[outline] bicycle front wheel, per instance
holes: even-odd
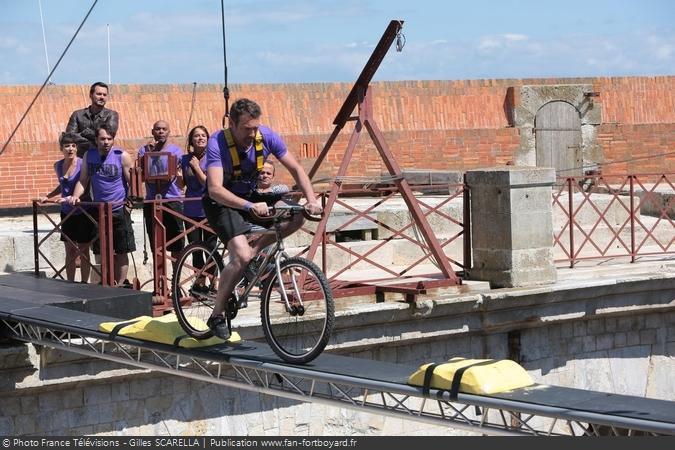
[[[172,297],[174,309],[180,324],[187,334],[197,339],[206,339],[212,337],[214,333],[207,327],[206,323],[212,312],[215,304],[215,296],[217,289],[219,277],[223,269],[223,261],[217,250],[210,254],[212,250],[203,243],[198,242],[189,245],[183,249],[176,262],[172,283]]]
[[[307,363],[317,357],[325,348],[332,332],[334,321],[334,305],[331,290],[325,276],[315,264],[303,258],[295,257],[283,261],[280,266],[281,277],[274,270],[266,281],[261,299],[261,322],[266,339],[275,353],[287,362],[299,364]]]

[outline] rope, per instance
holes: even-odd
[[[190,148],[189,135],[190,128],[195,104],[197,83],[193,81],[193,87],[191,103],[191,107],[188,120],[185,134],[186,138],[186,147],[185,145],[186,150]]]
[[[222,31],[223,51],[224,73],[224,83],[223,92],[225,103],[225,117],[229,116],[229,99],[228,78],[228,74],[226,56],[226,45],[225,24],[224,1],[225,0],[221,0],[221,25]]]
[[[5,143],[0,151],[0,155],[2,155],[33,106],[44,89],[51,79],[52,76],[82,28],[98,1],[99,0],[95,0],[84,18],[59,58],[54,67],[53,67],[37,93],[29,105],[27,109]]]
[[[601,167],[629,162],[646,159],[655,158],[663,156],[675,155],[675,151],[658,154],[633,158],[605,163],[600,163],[588,164],[577,167],[570,168],[566,169],[556,170],[556,174],[559,174],[572,171],[582,170],[584,169]]]

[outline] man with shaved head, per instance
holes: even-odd
[[[152,157],[155,152],[169,153],[171,157],[175,157],[177,162],[182,158],[183,152],[180,147],[168,141],[170,134],[169,124],[162,119],[154,123],[151,132],[154,140],[139,148],[137,157],[141,158],[145,155],[150,158],[148,168],[150,173],[146,175],[145,187],[146,191],[145,200],[166,199],[176,199],[176,201],[167,202],[162,205],[182,214],[182,204],[178,199],[182,197],[182,176],[179,163],[176,164],[177,172],[175,176],[161,180],[147,180],[148,175],[155,176],[168,173],[169,158],[165,156],[161,157]],[[166,242],[170,241],[183,231],[183,222],[171,213],[163,212],[162,222],[166,230]],[[154,230],[153,207],[152,203],[145,202],[144,207],[144,213],[145,225],[151,247],[154,254]],[[166,246],[172,257],[176,258],[183,247],[183,238]]]

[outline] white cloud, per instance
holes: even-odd
[[[521,34],[504,34],[503,36],[506,41],[516,42],[517,41],[523,41],[528,40],[528,36]]]
[[[480,38],[477,45],[478,50],[483,51],[490,51],[510,46],[518,45],[529,40],[528,36],[521,34],[505,34],[486,36]]]

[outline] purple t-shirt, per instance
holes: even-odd
[[[66,177],[63,169],[64,163],[63,159],[56,162],[54,167],[58,179],[62,197],[64,198],[72,195],[76,184],[79,180],[81,172],[82,159],[78,157],[75,162],[76,164],[75,169],[70,177]],[[67,202],[61,202],[61,212],[65,214],[69,213],[74,208]],[[74,214],[81,214],[81,211],[78,211]]]
[[[201,198],[206,192],[206,185],[201,183],[200,181],[194,173],[189,163],[193,156],[192,154],[184,154],[181,159],[181,167],[184,181],[186,186],[185,197],[188,198]],[[185,201],[183,205],[185,216],[196,218],[201,218],[205,217],[205,212],[204,212],[201,200],[194,200],[192,201]],[[206,157],[205,156],[200,160],[199,165],[204,173],[206,173]]]
[[[93,200],[99,202],[117,202],[112,206],[113,210],[117,210],[123,207],[123,203],[127,196],[127,184],[122,163],[122,158],[123,150],[114,146],[103,159],[96,148],[91,148],[86,152],[88,174],[91,180],[91,184],[93,195]]]
[[[175,179],[170,182],[164,182],[159,185],[159,194],[165,199],[182,197],[182,192],[176,183]],[[181,157],[183,156],[183,151],[177,145],[167,142],[160,152],[171,152],[177,159],[177,164],[180,164]],[[154,200],[157,193],[157,183],[153,182],[146,182],[146,193],[145,200]],[[159,166],[154,168],[154,171],[158,173],[165,173],[169,170],[166,166],[166,160],[157,158],[156,162]],[[138,154],[139,159],[146,153],[146,145],[139,147]],[[153,167],[151,163],[150,170],[153,171]]]
[[[255,190],[257,182],[257,170],[255,158],[255,146],[251,145],[246,151],[244,156],[240,150],[240,163],[242,174],[240,180],[230,180],[233,171],[231,158],[223,130],[220,130],[209,138],[206,157],[207,162],[206,165],[207,169],[213,167],[219,167],[223,169],[224,187],[239,196],[247,196]],[[287,148],[283,140],[279,135],[269,128],[264,126],[260,126],[259,130],[262,136],[263,144],[263,157],[266,161],[270,154],[279,159],[287,153]]]

